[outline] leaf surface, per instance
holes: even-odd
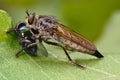
[[[19,58],[17,58],[14,56],[16,52],[20,50],[21,48],[17,42],[13,40],[12,45],[8,42],[2,40],[2,41],[0,44],[0,79],[3,80],[119,80],[120,78],[120,48],[120,36],[119,38],[120,32],[120,13],[119,11],[114,14],[113,15],[106,26],[106,28],[103,33],[103,35],[100,39],[96,44],[100,51],[105,57],[102,59],[98,59],[92,56],[87,55],[85,54],[81,54],[77,52],[72,52],[70,55],[71,57],[79,63],[87,67],[83,71],[82,69],[75,66],[70,63],[69,62],[66,57],[66,56],[63,51],[59,48],[54,47],[46,44],[44,44],[47,49],[49,54],[48,57],[47,57],[40,55],[37,57],[33,57],[28,55],[23,52]],[[0,25],[8,25],[9,27],[11,26],[9,22],[11,22],[8,15],[5,13],[6,14],[1,14],[1,10],[0,12],[0,16],[4,17],[3,15],[6,15],[9,20],[8,22],[4,21],[2,24],[0,20]],[[0,39],[4,37],[5,34],[3,34],[3,35]],[[0,29],[0,32],[4,30],[2,29]],[[1,19],[5,19],[0,17]]]

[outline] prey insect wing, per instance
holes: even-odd
[[[42,43],[38,43],[40,44],[37,44],[38,48],[37,53],[40,53],[47,57],[48,57],[48,53],[46,49]]]

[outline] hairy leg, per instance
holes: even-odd
[[[63,49],[69,61],[73,64],[79,67],[84,68],[85,68],[85,67],[72,60],[72,59],[69,55],[64,47],[57,43],[49,41],[43,41],[46,42],[48,44],[60,47]]]

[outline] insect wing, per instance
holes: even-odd
[[[46,49],[42,43],[40,43],[36,46],[38,46],[38,50],[37,53],[40,53],[47,57],[48,57],[48,53]]]
[[[78,34],[75,32],[71,30],[65,26],[59,23],[57,23],[57,29],[52,31],[57,35],[57,36],[62,37],[67,40],[69,40],[69,41],[81,46],[90,50],[96,50],[96,49],[95,45],[88,40],[84,38],[84,37],[79,34]]]
[[[32,47],[25,49],[25,52],[33,56],[34,56],[38,55],[36,54],[37,50],[37,46],[32,46]]]

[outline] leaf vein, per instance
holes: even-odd
[[[41,66],[36,63],[29,55],[27,55],[32,62],[41,69],[41,72],[50,80],[51,80],[50,76],[45,72],[43,71]]]
[[[6,80],[7,80],[9,79],[0,72],[0,75]]]

